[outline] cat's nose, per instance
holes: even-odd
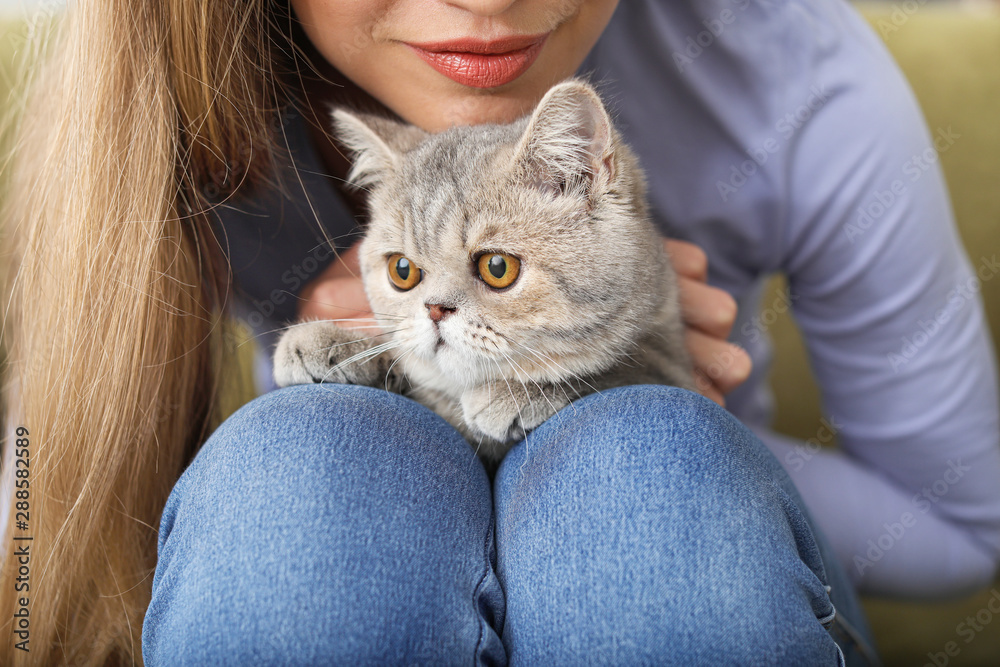
[[[424,303],[428,310],[430,319],[436,323],[437,323],[443,320],[449,315],[455,312],[458,309],[455,307],[451,307],[440,304]]]

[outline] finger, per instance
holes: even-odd
[[[304,315],[303,306],[314,299],[314,292],[318,286],[332,280],[360,280],[360,274],[358,249],[360,241],[349,249],[338,254],[334,260],[315,278],[306,283],[299,293],[300,302],[298,308],[300,316]]]
[[[704,334],[694,329],[689,329],[686,333],[686,341],[688,349],[691,354],[695,370],[713,385],[723,395],[728,393],[744,382],[748,378],[752,368],[752,363],[748,354],[740,346]]]
[[[664,246],[674,266],[675,270],[679,275],[703,282],[707,279],[708,262],[706,253],[697,245],[687,242],[674,239],[664,239]]]
[[[324,273],[323,278],[353,278],[360,277],[359,250],[360,240],[348,249],[337,253],[337,258]]]
[[[723,290],[708,285],[699,281],[681,276],[679,280],[681,309],[685,324],[715,338],[726,339],[734,324],[738,309],[736,302],[730,294]]]
[[[340,258],[342,263],[347,269],[351,270],[354,275],[358,275],[360,271],[359,255],[360,245],[361,241],[358,241],[347,250],[340,254]]]
[[[347,327],[371,324],[372,313],[360,279],[354,278],[341,278],[320,281],[314,288],[309,299],[301,303],[299,315],[302,317],[335,320]],[[355,323],[350,320],[360,320]]]
[[[709,378],[699,371],[696,370],[694,374],[696,388],[699,393],[720,405],[721,407],[725,407],[725,400],[724,396],[718,388],[713,384]]]

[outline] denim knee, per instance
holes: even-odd
[[[244,406],[214,433],[173,489],[163,513],[153,595],[143,628],[143,653],[148,664],[318,664],[372,662],[473,660],[472,655],[502,655],[502,648],[491,624],[503,616],[502,599],[491,565],[494,553],[490,487],[484,471],[461,436],[438,416],[408,399],[371,388],[329,385],[302,385],[272,391]]]
[[[265,393],[243,406],[218,428],[199,453],[198,458],[209,458],[203,464],[211,465],[224,458],[237,457],[251,471],[273,476],[277,467],[308,461],[309,465],[324,466],[344,455],[371,457],[370,462],[393,468],[406,465],[412,457],[435,456],[438,465],[464,467],[475,460],[449,425],[441,418],[422,405],[396,394],[373,388],[352,385],[316,384],[292,386]],[[258,446],[251,449],[246,446],[251,440]]]
[[[498,575],[506,593],[507,615],[503,639],[513,660],[566,662],[587,654],[594,663],[611,663],[626,658],[636,664],[657,664],[667,661],[689,664],[752,664],[778,658],[779,664],[839,664],[839,650],[824,628],[834,614],[825,586],[823,569],[809,526],[795,501],[773,473],[779,466],[762,443],[726,411],[701,396],[674,387],[638,386],[619,388],[586,397],[559,412],[507,455],[494,484],[497,513]]]

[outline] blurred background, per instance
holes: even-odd
[[[961,235],[973,264],[1000,253],[1000,0],[898,0],[890,2],[854,2],[895,58],[915,91],[930,129],[952,127],[962,138],[940,156]],[[1000,666],[1000,578],[990,589],[972,597],[943,603],[921,604],[866,598],[865,605],[886,666]],[[774,339],[776,355],[772,383],[777,400],[776,427],[780,431],[805,440],[816,436],[821,426],[821,400],[810,372],[808,356],[789,313],[775,311],[762,318]],[[18,107],[17,74],[30,59],[26,46],[32,37],[63,9],[66,0],[0,0],[0,102],[6,110]],[[980,286],[995,341],[1000,340],[1000,281],[986,281]],[[772,280],[773,297],[764,297],[763,304],[782,303],[783,282],[779,275]],[[248,398],[236,392],[231,400],[232,410]],[[251,344],[240,348],[248,365],[252,358]],[[234,376],[249,377],[249,368],[234,369]],[[3,125],[0,144],[7,146],[6,129]]]
[[[66,0],[0,0],[0,18],[7,19],[14,19],[23,18],[41,9],[48,9],[58,10],[63,8],[66,4]]]

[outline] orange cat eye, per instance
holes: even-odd
[[[420,281],[422,277],[423,271],[417,267],[407,258],[401,254],[393,254],[388,259],[387,266],[390,280],[395,287],[401,290],[409,290],[416,286]]]
[[[478,258],[478,267],[480,278],[489,286],[495,289],[502,289],[511,286],[519,275],[520,267],[520,260],[510,255],[498,253],[485,253]]]

